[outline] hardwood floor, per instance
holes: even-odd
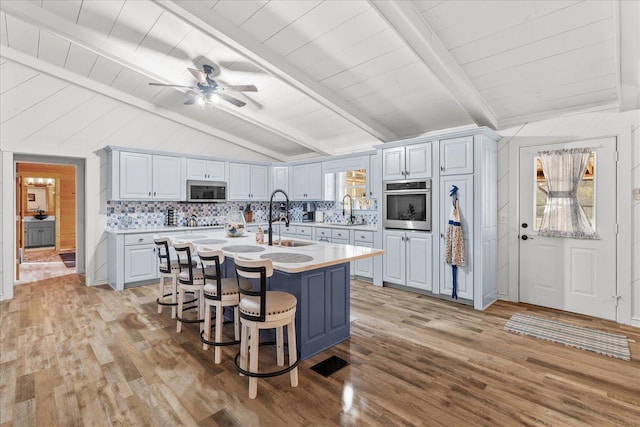
[[[197,325],[186,323],[178,335],[168,309],[158,316],[155,301],[156,287],[152,285],[116,292],[105,286],[84,287],[82,276],[72,275],[16,286],[14,299],[0,304],[0,426],[17,425],[128,425],[277,426],[318,425],[391,426],[401,425],[446,426],[471,425],[640,426],[640,329],[539,307],[498,302],[484,312],[445,301],[356,281],[352,282],[352,338],[300,364],[298,388],[290,388],[288,375],[259,380],[257,400],[248,399],[248,378],[237,375],[232,360],[238,346],[223,347],[223,364],[213,365],[213,349],[203,351],[197,336]],[[504,331],[504,324],[514,312],[526,312],[625,335],[630,339],[631,363]],[[350,365],[325,378],[309,368],[333,354],[350,361]],[[270,349],[262,348],[260,363],[269,362]]]

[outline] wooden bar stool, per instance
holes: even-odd
[[[172,244],[170,238],[162,236],[154,237],[154,241],[159,259],[159,266],[160,280],[158,286],[158,297],[156,300],[158,307],[158,314],[161,314],[164,306],[171,306],[171,319],[176,318],[177,296],[177,290],[178,276],[180,272],[180,265],[177,259],[171,261],[170,248]],[[166,283],[166,279],[171,279],[170,292],[165,293]],[[164,299],[171,296],[171,301],[167,303]],[[193,299],[185,302],[187,304],[197,301]]]
[[[236,369],[242,374],[249,376],[249,398],[254,399],[257,395],[257,378],[265,378],[290,373],[290,382],[292,387],[298,387],[298,372],[297,367],[299,360],[296,344],[295,317],[297,302],[296,297],[289,293],[277,291],[267,291],[267,279],[273,275],[273,267],[271,259],[257,260],[245,260],[235,258],[235,264],[238,281],[243,277],[249,279],[259,279],[259,290],[246,290],[239,286],[240,301],[238,306],[241,320],[241,341],[240,352],[236,355],[235,362]],[[288,341],[289,367],[274,372],[262,373],[258,372],[259,338],[259,331],[265,329],[276,329],[276,344],[277,366],[284,366],[284,326],[287,326]],[[250,367],[247,371],[247,361]],[[262,344],[275,344],[271,342]]]
[[[240,344],[240,331],[239,312],[237,308],[239,301],[239,287],[246,290],[252,289],[252,285],[247,279],[221,278],[221,267],[225,258],[223,252],[219,250],[198,250],[198,254],[203,269],[204,281],[203,291],[204,295],[204,329],[201,333],[200,338],[203,344],[203,349],[207,350],[209,345],[213,345],[215,349],[214,363],[218,365],[221,361],[221,346]],[[222,342],[222,330],[224,322],[224,311],[225,307],[234,307],[234,322],[235,341]],[[211,342],[211,320],[213,307],[215,310],[215,339]]]
[[[200,323],[200,331],[204,330],[203,324],[204,320],[203,316],[204,306],[203,290],[205,281],[204,278],[205,273],[210,274],[216,274],[203,268],[198,268],[196,263],[192,257],[195,253],[195,249],[192,242],[173,244],[180,266],[180,272],[178,275],[178,302],[176,318],[177,320],[177,326],[176,331],[179,333],[182,329],[182,323]],[[185,308],[185,294],[191,292],[197,297],[197,305]],[[195,319],[184,319],[182,315],[184,311],[189,310],[194,308],[198,311],[198,317]]]

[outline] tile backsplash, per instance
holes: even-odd
[[[232,211],[243,211],[248,203],[251,207],[254,223],[266,223],[268,219],[269,202],[240,202],[206,203],[166,202],[142,201],[108,201],[106,210],[107,216],[107,228],[133,228],[166,225],[167,209],[173,208],[176,225],[186,225],[186,220],[195,215],[199,226],[223,224],[228,213]],[[345,223],[348,218],[342,215],[342,206],[333,202],[315,202],[316,210],[324,212],[324,222],[333,223]],[[378,220],[377,215],[377,201],[372,200],[372,210],[355,210],[356,222],[370,224],[376,224]],[[303,218],[303,202],[290,202],[291,222],[301,222]],[[274,210],[281,203],[274,201]]]

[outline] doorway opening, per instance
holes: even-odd
[[[15,197],[15,251],[16,269],[14,284],[30,283],[49,278],[84,272],[84,244],[83,205],[79,199],[83,199],[84,179],[84,160],[36,156],[16,156],[14,157]]]

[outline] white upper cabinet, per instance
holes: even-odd
[[[183,158],[177,157],[153,155],[153,199],[158,200],[185,200],[186,184],[182,172]]]
[[[187,179],[191,180],[214,181],[225,181],[225,161],[217,161],[201,159],[189,158],[187,160]]]
[[[375,199],[380,198],[382,186],[381,177],[382,176],[381,169],[380,154],[375,154],[369,156],[370,165],[367,173],[367,177],[368,197]]]
[[[184,158],[171,156],[164,156],[141,153],[113,151],[111,155],[110,163],[111,167],[111,176],[109,200],[184,200],[186,188],[184,172]]]
[[[229,167],[228,200],[268,200],[269,178],[268,167],[264,165],[259,165],[235,163],[229,163]]]
[[[394,180],[415,179],[430,178],[432,175],[432,161],[431,142],[423,143],[385,149],[383,151],[383,170],[384,180]]]
[[[114,199],[152,200],[153,174],[153,160],[152,156],[147,154],[122,152],[115,155],[119,155],[119,196]]]
[[[291,187],[292,193],[290,199],[293,200],[301,200],[318,201],[323,199],[322,184],[323,180],[322,173],[322,163],[309,163],[311,164],[296,165],[292,167]]]
[[[440,175],[453,175],[473,173],[473,136],[462,137],[449,139],[440,141]]]
[[[278,189],[283,190],[288,196],[289,192],[289,166],[271,166],[271,192],[272,192]],[[274,200],[285,200],[285,196],[279,193],[274,196]]]

